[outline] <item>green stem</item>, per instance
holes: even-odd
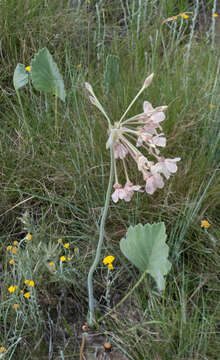
[[[55,128],[56,134],[58,137],[58,111],[57,113],[58,99],[57,92],[56,90],[55,101],[55,110],[54,108],[55,114]]]
[[[16,88],[16,92],[19,103],[22,113],[23,119],[27,133],[31,141],[32,144],[32,140],[30,132],[26,119],[23,107],[21,100],[21,98],[18,90]]]
[[[147,272],[148,271],[144,271],[140,278],[134,286],[122,299],[119,303],[115,305],[115,307],[106,314],[99,319],[98,322],[100,322],[105,318],[108,316],[118,308],[134,291],[140,284],[143,280]]]
[[[105,203],[103,212],[100,225],[99,238],[98,244],[97,246],[96,255],[93,263],[89,270],[88,277],[87,282],[88,280],[88,287],[89,307],[89,325],[92,325],[94,322],[94,306],[93,285],[93,274],[97,266],[100,259],[101,252],[104,236],[104,231],[105,223],[109,206],[112,187],[113,185],[114,171],[113,150],[112,146],[110,147],[111,159],[111,163],[109,181],[108,187],[106,195]]]

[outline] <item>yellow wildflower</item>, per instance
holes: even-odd
[[[217,12],[216,14],[215,12],[213,15],[214,18],[217,18],[218,16]]]
[[[0,348],[0,354],[2,354],[6,352],[6,348],[2,346]]]
[[[9,251],[13,248],[12,247],[10,244],[9,246],[7,246],[6,250]]]
[[[201,220],[201,228],[209,229],[208,228],[212,225],[206,220]]]
[[[24,68],[29,72],[31,71],[31,66],[27,66],[27,67]]]
[[[212,104],[211,105],[210,103],[209,108],[212,109],[216,108],[216,105]]]
[[[50,263],[49,261],[49,266],[53,267],[54,265],[55,267],[55,263],[51,261]]]
[[[111,264],[115,259],[115,257],[111,255],[106,257],[105,257],[103,261],[104,265]]]
[[[60,237],[57,241],[58,243],[62,243],[62,239]]]
[[[23,282],[27,285],[29,285],[29,281],[31,280],[26,280]]]
[[[180,13],[179,15],[184,19],[188,19],[190,17],[188,15],[184,13]]]
[[[65,256],[61,256],[60,259],[61,263],[62,262],[66,261],[66,257]]]
[[[26,292],[24,295],[25,298],[30,298],[31,294],[30,296],[30,292]]]
[[[70,257],[68,257],[67,260],[69,261],[73,258]]]
[[[24,292],[24,290],[20,290],[20,291],[21,296]]]
[[[33,280],[30,280],[28,285],[32,287],[34,287],[35,284]]]
[[[16,264],[14,263],[16,262],[12,259],[8,262],[12,265]]]
[[[19,244],[18,241],[14,241],[13,244],[15,246],[17,246]]]
[[[77,65],[78,70],[79,69],[83,66],[82,65],[81,63]]]
[[[13,303],[13,309],[17,310],[19,308],[19,304],[15,303],[14,305]]]
[[[14,247],[13,246],[11,250],[12,254],[16,254],[18,252],[18,248]]]
[[[25,238],[25,239],[29,241],[30,240],[32,239],[32,235],[29,233],[28,233]]]
[[[114,268],[112,264],[113,263],[108,264],[107,266],[109,270],[113,270]]]
[[[16,291],[18,287],[16,286],[11,285],[8,289],[9,292],[12,293]]]
[[[69,243],[65,243],[63,246],[65,247],[63,248],[68,248],[69,247]]]

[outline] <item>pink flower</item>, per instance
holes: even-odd
[[[176,162],[180,161],[181,159],[182,158],[166,159],[161,157],[156,165],[154,165],[153,170],[157,172],[162,173],[168,180],[171,174],[171,173],[175,173],[177,171],[177,167]]]
[[[128,151],[126,147],[119,141],[116,141],[113,145],[114,154],[114,158],[116,159],[118,158],[122,159],[125,158],[128,153]]]
[[[160,111],[156,112],[152,114],[149,114],[150,119],[155,123],[157,123],[161,122],[165,119],[165,115],[164,112]],[[143,106],[144,112],[145,113],[147,114],[148,113],[153,111],[154,109],[151,104],[150,102],[146,101],[145,101]]]
[[[114,186],[113,186],[115,190],[112,195],[112,200],[116,203],[117,203],[119,199],[123,199],[124,193],[124,189],[123,189],[121,184],[115,183]]]
[[[143,192],[143,190],[141,190],[141,186],[139,185],[134,185],[130,182],[128,182],[125,184],[124,191],[124,195],[123,199],[127,202],[129,202],[131,199],[134,193],[134,191]]]
[[[162,176],[158,173],[152,173],[148,175],[143,179],[147,182],[146,183],[145,189],[148,194],[153,194],[157,189],[158,188],[163,188],[164,184]]]

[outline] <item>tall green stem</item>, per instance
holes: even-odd
[[[97,266],[100,259],[102,246],[104,237],[104,231],[105,223],[109,206],[111,193],[113,184],[114,172],[114,166],[113,151],[112,146],[110,147],[111,161],[110,172],[108,188],[107,190],[104,208],[101,220],[100,227],[99,235],[99,239],[97,247],[96,254],[94,261],[89,271],[88,276],[88,285],[89,307],[89,325],[92,325],[94,322],[94,306],[93,285],[93,274]]]

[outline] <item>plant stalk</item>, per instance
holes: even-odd
[[[94,318],[94,306],[93,285],[93,275],[96,268],[100,259],[102,247],[104,236],[104,231],[105,223],[109,206],[112,187],[113,185],[114,171],[114,167],[113,150],[112,145],[110,146],[111,162],[110,171],[109,182],[105,200],[105,203],[103,212],[100,225],[99,238],[98,244],[97,246],[96,255],[93,263],[89,270],[87,282],[88,282],[88,286],[89,308],[89,326],[93,325],[95,319]]]

